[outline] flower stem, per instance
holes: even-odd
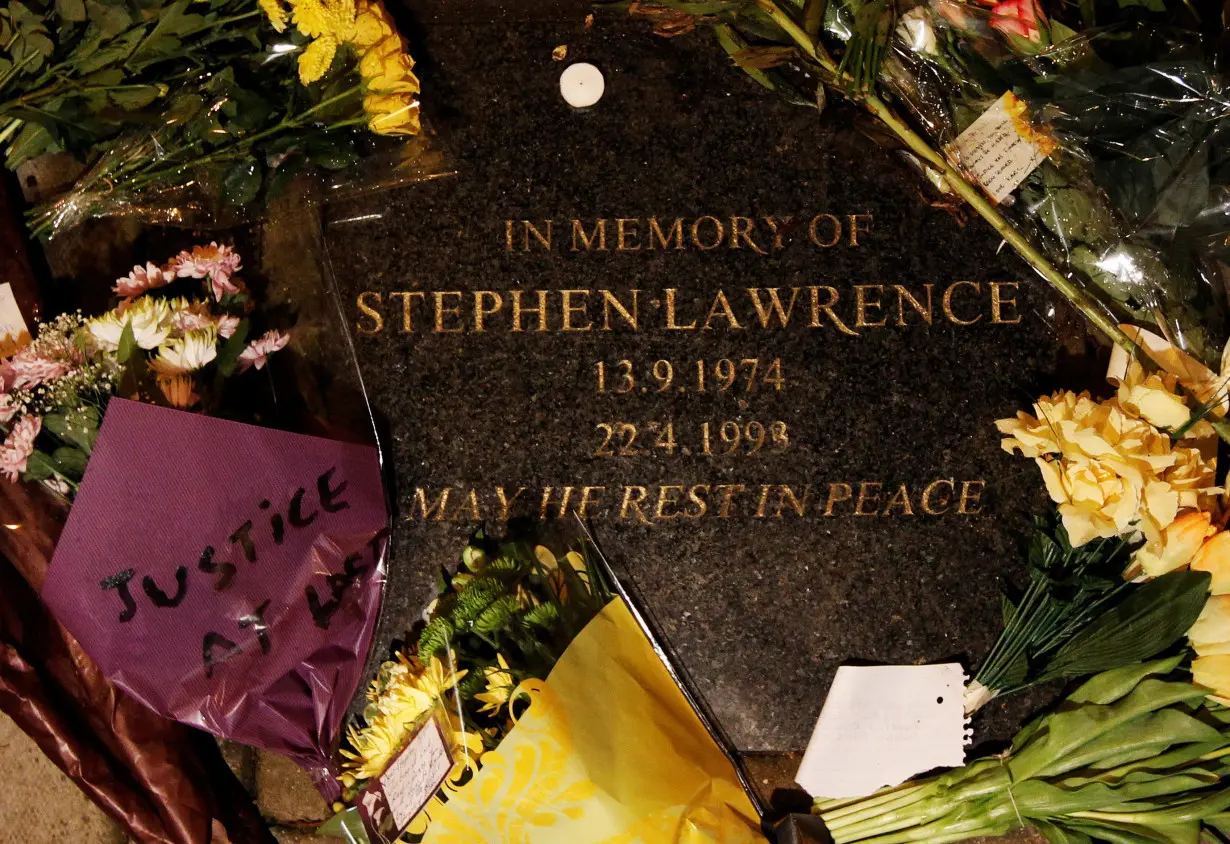
[[[889,106],[868,89],[845,92],[875,116],[915,153],[927,163],[939,170],[950,187],[976,211],[1008,243],[1092,323],[1112,341],[1134,356],[1139,356],[1137,346],[1101,308],[1075,283],[1065,276],[1020,233],[977,188],[970,184],[961,173],[895,114]],[[810,37],[793,19],[772,0],[756,0],[757,5],[793,40],[827,72],[840,79],[845,78],[818,40]]]

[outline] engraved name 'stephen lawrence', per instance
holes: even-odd
[[[584,382],[566,387],[608,395],[669,395],[680,412],[653,419],[584,423],[589,456],[614,461],[669,461],[679,456],[744,461],[786,454],[808,434],[777,418],[684,419],[690,396],[726,393],[741,395],[740,408],[758,392],[788,393],[791,379],[806,368],[781,356],[690,355],[644,360],[619,348],[621,334],[656,333],[666,337],[799,331],[854,337],[946,326],[961,330],[1022,324],[1021,284],[1012,281],[922,280],[899,283],[810,283],[787,286],[652,286],[636,275],[641,287],[621,281],[627,275],[613,267],[610,287],[539,286],[519,277],[507,288],[422,289],[414,278],[402,289],[366,289],[356,294],[354,327],[359,337],[383,334],[468,336],[500,333],[531,338],[586,333],[608,336],[611,349],[588,366]],[[420,522],[505,520],[526,515],[547,519],[570,516],[645,525],[715,519],[777,520],[858,517],[971,517],[983,512],[985,481],[949,476],[910,482],[856,479],[791,483],[674,477],[651,484],[562,479],[559,483],[523,485],[509,478],[486,478],[472,485],[424,485],[413,488],[405,518]],[[656,253],[666,255],[739,252],[766,257],[789,249],[838,250],[866,248],[875,235],[871,213],[826,213],[777,216],[617,217],[505,219],[492,243],[507,256]],[[563,431],[561,441],[574,442],[582,432]]]

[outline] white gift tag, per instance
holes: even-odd
[[[31,342],[30,332],[15,298],[11,284],[7,282],[0,284],[0,357],[9,357]]]
[[[963,764],[967,724],[963,711],[964,671],[957,665],[839,667],[798,772],[796,782],[815,798],[849,798],[869,795],[881,787],[898,785],[912,776],[939,767],[954,767]]]
[[[382,844],[395,841],[438,790],[453,765],[453,758],[438,720],[432,717],[395,757],[382,774],[368,784],[358,798],[357,804],[371,843]]]
[[[1054,140],[1031,128],[1026,117],[1026,105],[1009,90],[947,147],[946,151],[962,170],[973,176],[996,202],[1001,202],[1054,150]]]

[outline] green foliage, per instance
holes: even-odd
[[[453,624],[447,616],[436,616],[421,631],[418,642],[417,653],[419,660],[426,663],[434,656],[444,652],[448,648],[455,631]]]
[[[1175,672],[1180,658],[1122,668],[1093,677],[1051,712],[1020,731],[1010,752],[1001,757],[981,760],[915,784],[907,797],[886,804],[882,798],[862,811],[859,800],[840,809],[855,821],[839,821],[841,840],[854,841],[870,836],[888,820],[905,840],[935,841],[1000,834],[1020,825],[1034,825],[1050,842],[1197,842],[1203,825],[1217,827],[1230,803],[1230,791],[1220,785],[1227,768],[1223,758],[1230,752],[1230,727],[1226,710],[1205,703],[1206,692]]]
[[[1208,598],[1210,575],[1206,572],[1174,571],[1133,589],[1074,634],[1047,662],[1038,682],[1075,677],[1133,664],[1150,658],[1179,641],[1196,621]]]
[[[503,595],[493,601],[477,615],[474,621],[474,628],[478,633],[491,634],[497,632],[506,626],[518,612],[520,608],[517,598],[512,595]]]

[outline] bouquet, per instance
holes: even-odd
[[[303,361],[280,368],[293,335],[274,327],[293,318],[283,309],[275,320],[241,277],[242,257],[231,245],[214,242],[181,251],[167,262],[140,264],[114,284],[118,305],[96,317],[71,312],[40,326],[35,340],[0,365],[0,399],[7,436],[0,450],[0,468],[9,480],[51,491],[53,498],[32,496],[31,522],[50,510],[62,523],[40,597],[111,682],[154,712],[224,737],[289,755],[314,774],[328,796],[336,793],[335,758],[345,712],[358,686],[383,592],[388,519],[378,456],[371,431],[334,429],[298,404],[298,390],[277,399],[290,371],[306,386],[311,367]],[[312,299],[311,280],[299,279],[298,300]],[[300,318],[294,333],[322,328]],[[333,369],[327,375],[338,386],[347,373]],[[329,430],[329,439],[298,432]]]
[[[1174,376],[1145,375],[1139,363],[1121,361],[1114,396],[1097,402],[1090,394],[1061,391],[1036,401],[1033,413],[998,421],[1005,450],[1035,459],[1056,510],[1031,537],[1029,553],[1030,584],[1016,600],[1005,599],[1005,630],[979,671],[967,694],[967,711],[972,713],[999,694],[1050,680],[1077,677],[1152,657],[1177,642],[1200,617],[1205,626],[1221,618],[1224,572],[1230,571],[1216,468],[1216,437],[1194,401],[1177,393]],[[1212,687],[1230,689],[1223,679]]]
[[[1220,276],[1227,222],[1218,195],[1224,178],[1223,109],[1218,79],[1195,37],[1158,28],[1171,8],[1124,1],[1109,10],[1096,3],[1043,5],[1041,0],[994,2],[866,0],[663,0],[628,4],[631,13],[649,18],[661,34],[677,35],[703,25],[713,29],[734,62],[759,82],[796,103],[824,108],[826,89],[847,97],[874,115],[904,158],[941,194],[968,205],[1107,337],[1133,354],[1138,348],[1123,323],[1147,323],[1205,364],[1216,366],[1226,334]],[[1175,7],[1176,24],[1190,23],[1184,7]]]
[[[1035,719],[1018,733],[1010,750],[999,756],[978,760],[958,769],[857,800],[817,802],[816,808],[836,843],[898,844],[910,841],[946,842],[1004,833],[1029,824],[1054,844],[1099,841],[1197,842],[1226,832],[1230,793],[1220,782],[1230,771],[1230,717],[1225,709],[1205,701],[1207,690],[1191,682],[1179,669],[1181,657],[1115,669],[1095,676],[1071,693],[1054,712]]]
[[[371,841],[393,841],[406,829],[417,840],[447,844],[486,840],[535,840],[538,833],[581,844],[611,840],[622,833],[648,841],[760,841],[758,817],[733,768],[672,679],[623,597],[613,596],[610,574],[589,542],[525,532],[497,542],[480,532],[462,554],[462,571],[442,574],[440,594],[426,610],[415,648],[384,664],[368,691],[369,703],[360,721],[349,728],[342,779],[345,796],[357,806],[336,816],[321,831],[349,829],[352,839],[362,840],[356,817],[361,816]],[[397,770],[408,755],[424,766],[422,743],[442,734],[454,760],[441,768],[442,789],[433,795],[435,780],[410,800]]]
[[[84,476],[110,397],[121,395],[176,408],[217,407],[222,380],[247,370],[264,368],[269,356],[286,347],[290,335],[272,329],[249,341],[252,304],[239,273],[242,257],[229,246],[215,243],[186,250],[164,264],[145,263],[117,281],[114,291],[122,300],[113,310],[92,319],[78,313],[64,314],[38,327],[38,338],[0,365],[0,422],[8,431],[0,453],[0,470],[11,483],[19,480],[42,482],[57,493],[71,498]],[[179,288],[190,295],[168,295]]]
[[[400,34],[381,3],[355,0],[327,6],[317,0],[263,0],[172,0],[143,5],[140,14],[120,0],[13,3],[0,17],[0,133],[9,169],[45,152],[68,151],[88,166],[66,194],[32,209],[28,217],[34,234],[48,236],[96,214],[140,214],[159,221],[183,223],[250,206],[260,197],[278,194],[299,174],[311,170],[354,180],[362,154],[374,153],[372,135],[406,137],[419,134],[418,80]],[[403,145],[396,153],[402,179],[427,166],[422,145]]]

